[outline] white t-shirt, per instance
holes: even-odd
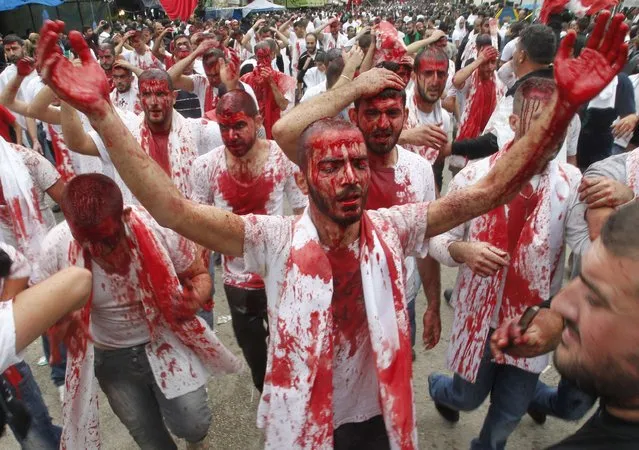
[[[151,340],[149,328],[145,319],[140,286],[135,269],[135,262],[130,262],[131,270],[127,276],[107,274],[94,260],[91,264],[93,293],[90,330],[95,343],[99,347],[109,349],[125,348],[146,343]],[[34,269],[33,283],[37,283],[69,264],[69,244],[73,239],[67,223],[62,222],[49,232],[42,246],[43,256]],[[135,210],[143,217],[144,221],[154,233],[158,241],[166,250],[178,275],[190,267],[194,260],[187,255],[193,256],[196,252],[184,252],[179,249],[185,240],[176,233],[169,229],[161,227],[143,209],[139,208]]]
[[[202,115],[205,115],[205,110],[206,94],[209,83],[208,79],[206,76],[198,74],[195,74],[188,76],[192,79],[194,87],[192,93],[197,95],[202,111]],[[240,81],[244,89],[255,101],[256,107],[258,104],[257,99],[253,90],[251,86],[245,83]],[[213,95],[218,96],[218,90],[215,86],[212,90]]]
[[[293,209],[304,208],[307,204],[307,198],[296,185],[294,174],[299,171],[298,167],[288,158],[274,141],[269,141],[269,154],[260,177],[249,185],[242,184],[232,177],[227,168],[225,147],[221,146],[195,160],[191,171],[192,187],[192,199],[197,202],[210,205],[241,215],[249,214],[284,215],[284,195]],[[263,282],[259,276],[245,271],[243,258],[223,256],[224,276],[224,284],[247,289],[263,289]]]
[[[320,71],[317,67],[313,67],[308,69],[304,76],[304,82],[308,89],[321,83],[326,83],[326,77],[325,73]]]
[[[59,179],[60,175],[52,164],[41,155],[33,150],[13,144],[9,144],[21,157],[31,177],[39,205],[40,210],[45,226],[49,229],[55,225],[55,219],[53,214],[45,202],[45,196],[46,190],[53,186]],[[17,248],[18,245],[14,231],[10,213],[6,205],[0,205],[0,231],[5,243]]]
[[[122,53],[122,57],[131,64],[144,70],[155,68],[159,69],[164,70],[164,64],[152,54],[151,50],[147,48],[146,52],[142,55],[139,55],[137,52],[128,50],[123,48]]]
[[[98,37],[98,44],[101,45],[107,40],[110,38],[110,34],[108,32],[104,31],[100,33]]]
[[[502,51],[501,57],[501,61],[506,62],[510,61],[512,59],[514,51],[519,40],[519,36],[510,41],[506,44]]]
[[[331,33],[323,33],[321,43],[322,41],[322,48],[326,51],[335,48],[343,48],[348,46],[348,40],[347,36],[339,32],[336,40]]]
[[[136,114],[142,113],[142,108],[139,96],[139,90],[137,78],[135,75],[129,90],[123,93],[114,88],[110,94],[110,98],[112,102],[117,108]]]
[[[325,92],[326,92],[327,88],[326,81],[324,81],[312,87],[307,89],[301,99],[300,102],[301,103],[311,99],[312,98]]]
[[[297,76],[299,58],[306,50],[306,42],[305,37],[298,38],[294,31],[291,31],[289,35],[289,41],[291,48],[291,63],[293,71],[292,70],[293,78]]]
[[[16,353],[16,336],[15,323],[13,313],[13,300],[0,301],[0,373],[4,372],[8,367],[22,361],[22,356]],[[18,251],[13,247],[3,242],[0,242],[0,248],[6,252],[12,261],[10,272],[7,279],[29,278],[31,272],[31,268],[26,258]],[[4,286],[4,279],[0,279],[0,294]]]

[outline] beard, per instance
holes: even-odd
[[[639,398],[639,353],[631,355],[624,361],[619,361],[608,355],[593,369],[588,368],[578,361],[561,361],[556,351],[553,358],[554,364],[561,375],[575,383],[579,389],[594,397],[601,397],[602,403],[613,407],[637,409],[637,398]],[[627,367],[635,369],[629,371]]]
[[[365,141],[367,149],[368,150],[376,154],[381,155],[387,154],[393,150],[398,142],[401,131],[397,132],[391,129],[388,131],[376,131],[369,135],[365,134]],[[379,136],[388,136],[388,140],[384,143],[377,142],[372,139]]]
[[[438,98],[432,99],[430,98],[430,94],[423,87],[417,83],[416,83],[419,96],[422,101],[428,104],[433,104],[437,102],[441,96],[441,94],[436,97]]]
[[[332,212],[328,199],[327,199],[309,184],[308,187],[311,200],[320,212],[341,227],[346,227],[360,221],[364,206],[366,202],[367,193],[356,187],[348,188],[335,198],[338,200],[342,197],[356,193],[362,194],[360,210],[359,214],[343,217],[338,216]]]

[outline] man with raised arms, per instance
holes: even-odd
[[[558,92],[525,134],[480,182],[429,203],[413,203],[375,211],[364,211],[370,177],[364,137],[354,125],[330,119],[320,120],[305,129],[298,141],[291,139],[283,150],[299,161],[301,173],[295,178],[303,192],[309,193],[310,205],[301,217],[242,216],[187,200],[133,138],[109,103],[107,81],[79,34],[70,32],[70,39],[82,61],[82,67],[75,67],[56,49],[57,29],[50,21],[42,28],[39,52],[44,78],[61,98],[87,114],[96,130],[100,133],[121,176],[162,227],[167,227],[210,249],[232,256],[243,256],[248,270],[261,274],[265,280],[271,330],[265,383],[258,413],[258,425],[265,428],[266,448],[328,448],[355,441],[360,447],[378,445],[399,449],[417,449],[414,404],[411,379],[410,342],[402,272],[403,259],[414,253],[423,255],[429,239],[509,201],[529,178],[554,157],[570,119],[580,105],[596,95],[622,69],[628,50],[623,41],[627,29],[621,14],[614,18],[604,38],[604,29],[611,14],[601,13],[587,49],[577,60],[570,57],[574,34],[567,35],[555,61]],[[338,336],[358,322],[343,323],[333,310],[342,302],[356,302],[369,333],[344,365],[333,357],[340,351]],[[403,89],[400,77],[384,69],[373,69],[357,78],[352,100],[377,94],[386,88]],[[353,393],[340,391],[339,379],[345,376],[362,377],[361,391],[368,388],[376,403],[367,398],[344,403]],[[352,282],[335,291],[334,275],[346,270],[352,270]],[[346,86],[326,92],[329,107],[352,88]],[[350,426],[334,428],[334,418],[350,415]],[[354,252],[355,258],[340,258],[342,253]],[[580,74],[587,72],[597,74],[585,80]],[[309,111],[299,108],[300,117]]]

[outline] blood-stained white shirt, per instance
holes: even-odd
[[[141,55],[134,51],[128,51],[127,49],[123,49],[122,53],[122,57],[135,67],[138,67],[143,70],[148,70],[154,68],[164,70],[164,64],[157,58],[153,54],[151,50],[147,48],[146,52],[142,55]]]
[[[188,76],[192,79],[194,87],[192,93],[198,96],[203,116],[205,114],[206,98],[207,90],[210,84],[207,77],[204,75],[196,74]],[[245,83],[240,81],[240,83],[243,87],[246,92],[254,99],[256,106],[258,105],[257,99],[255,95],[254,91],[251,86]],[[213,95],[216,96],[218,95],[218,90],[216,86],[211,89]]]
[[[289,44],[291,48],[291,58],[292,76],[297,79],[298,65],[299,59],[302,54],[306,51],[306,41],[305,36],[298,38],[294,31],[289,32]]]
[[[244,258],[247,270],[254,271],[264,277],[268,305],[269,323],[277,325],[279,320],[294,322],[293,311],[287,310],[279,311],[282,289],[292,289],[309,290],[308,286],[289,286],[286,282],[289,275],[295,221],[296,217],[250,215],[244,218],[245,229]],[[352,345],[338,339],[339,346],[334,349],[333,372],[334,426],[351,421],[362,421],[380,414],[378,392],[371,392],[371,386],[377,385],[377,379],[370,372],[375,372],[375,363],[370,360],[373,356],[368,345]],[[425,236],[427,221],[427,203],[412,203],[391,208],[367,212],[376,229],[384,231],[380,236],[392,254],[395,267],[401,267],[407,256],[424,257],[428,242]],[[268,400],[263,398],[258,411],[258,426],[262,423],[262,416],[270,414],[277,416],[277,412],[268,412]],[[296,282],[307,283],[318,278],[308,274]],[[359,239],[350,246],[350,251],[359,252]],[[333,296],[333,304],[336,296],[347,296],[347,292],[335,292]],[[271,369],[270,364],[267,368],[267,378]],[[403,294],[403,283],[399,284]]]
[[[296,185],[294,174],[299,171],[298,167],[286,157],[275,141],[269,141],[269,152],[261,176],[248,185],[238,182],[228,171],[225,148],[221,146],[198,158],[191,169],[192,189],[192,199],[203,204],[213,205],[240,215],[250,214],[283,215],[285,195],[292,209],[304,208],[307,204],[307,198]],[[242,258],[223,256],[224,273],[223,278],[224,284],[249,289],[260,289],[264,287],[262,279],[254,273],[246,272]]]
[[[98,347],[108,349],[126,348],[147,343],[151,340],[149,327],[146,321],[141,295],[143,290],[140,286],[134,264],[130,264],[131,269],[127,275],[108,274],[94,260],[91,264],[93,293],[91,309],[91,318],[90,329],[94,342]],[[69,243],[74,239],[66,222],[62,222],[50,231],[42,245],[42,257],[35,266],[31,282],[36,284],[71,264],[69,257]],[[173,264],[177,274],[184,272],[194,261],[195,251],[187,252],[183,251],[184,239],[170,229],[161,227],[142,209],[138,207],[137,212],[145,217],[145,222],[153,232],[167,252]]]
[[[343,48],[347,46],[349,41],[346,35],[339,33],[336,39],[331,33],[323,33],[321,42],[323,50],[326,51],[330,50],[334,48]]]
[[[140,99],[137,78],[135,77],[128,91],[122,93],[115,89],[110,93],[110,98],[114,106],[122,110],[137,114],[141,113],[143,111]]]
[[[46,190],[53,186],[61,176],[52,164],[41,155],[33,150],[13,144],[9,144],[21,157],[32,179],[44,223],[48,230],[55,225],[55,219],[52,212],[45,202],[45,196]],[[0,231],[5,243],[17,248],[18,245],[14,231],[11,217],[8,208],[3,200],[0,204]]]

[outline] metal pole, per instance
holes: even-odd
[[[32,10],[31,4],[28,5],[28,6],[32,23],[32,29],[34,33],[37,30],[34,19],[33,15]]]
[[[84,25],[84,22],[80,6],[80,4],[79,0],[76,0],[76,2],[80,19],[81,21],[81,26],[83,29]]]

